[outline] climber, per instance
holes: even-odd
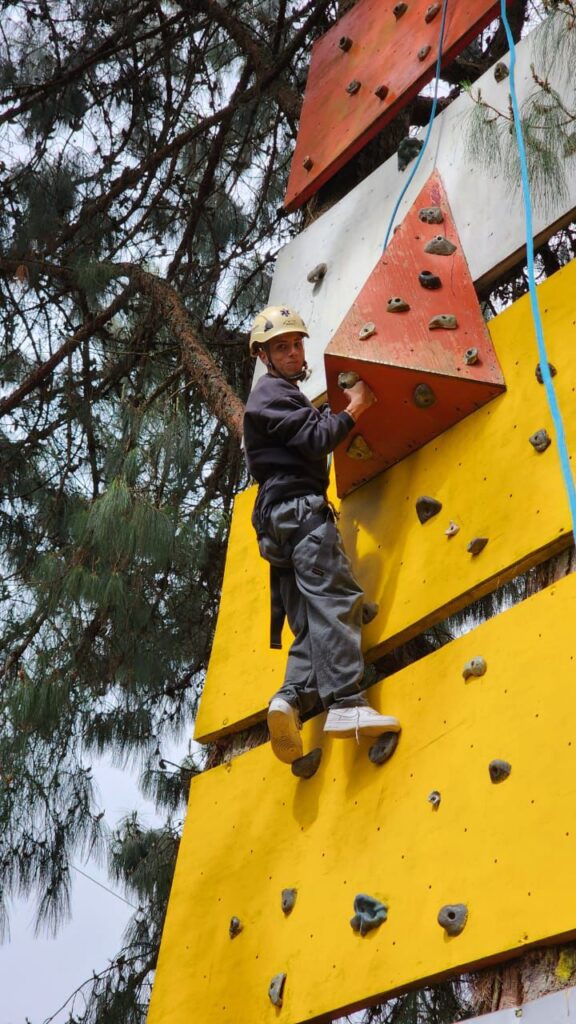
[[[400,724],[395,717],[382,715],[370,706],[360,687],[365,668],[361,648],[363,593],[353,574],[325,494],[328,483],[328,455],[349,434],[358,418],[377,400],[363,380],[344,392],[348,402],[345,411],[334,415],[327,406],[315,408],[297,386],[306,376],[304,338],[310,336],[301,316],[287,307],[268,306],[255,318],[250,336],[250,354],[262,360],[267,371],[254,386],[245,408],[244,437],[248,469],[259,485],[252,521],[258,538],[260,554],[271,564],[272,627],[271,646],[281,647],[281,629],[285,613],[295,638],[290,648],[283,685],[269,702],[268,723],[273,751],[282,762],[291,763],[303,755],[299,717],[309,715],[320,705],[329,710],[323,731],[338,737],[400,732]]]

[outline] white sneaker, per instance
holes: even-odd
[[[272,749],[277,758],[284,763],[291,764],[303,755],[303,747],[300,733],[301,725],[297,710],[284,699],[280,697],[274,697],[270,703],[268,711],[267,720]]]
[[[395,717],[382,715],[370,706],[357,706],[355,707],[334,707],[329,709],[324,727],[324,731],[339,737],[344,738],[362,735],[377,736],[385,732],[401,732],[401,723]]]

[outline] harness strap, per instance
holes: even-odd
[[[281,581],[282,575],[294,573],[292,567],[282,568],[270,564],[270,588],[271,608],[270,631],[270,648],[282,650],[282,643],[281,636],[286,614],[281,591]],[[286,545],[286,557],[291,558],[296,547],[304,538],[329,520],[333,520],[333,512],[327,504],[320,512],[311,514],[299,527]],[[319,575],[323,575],[327,554],[334,539],[328,530],[319,547],[312,570]]]

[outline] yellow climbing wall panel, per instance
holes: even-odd
[[[491,335],[506,379],[507,392],[342,501],[340,525],[347,550],[368,598],[380,602],[380,614],[365,632],[365,648],[373,658],[478,597],[524,568],[541,560],[569,541],[570,517],[555,441],[545,453],[537,454],[527,439],[542,427],[554,437],[544,389],[534,376],[538,358],[528,295],[490,322]],[[206,740],[259,718],[283,675],[285,654],[267,650],[269,628],[268,567],[259,560],[250,514],[255,491],[251,490],[238,497],[227,559],[221,609],[207,679],[196,725],[196,738]],[[554,379],[571,450],[576,452],[576,264],[575,260],[538,288],[549,355],[559,374]],[[441,500],[443,508],[438,516],[421,526],[415,512],[415,501],[422,494]],[[475,558],[467,553],[467,543],[478,535],[490,538],[485,550]],[[444,532],[452,519],[461,529],[449,540]]]
[[[405,727],[393,759],[378,768],[367,759],[368,741],[323,739],[321,717],[304,726],[305,749],[322,744],[323,762],[312,780],[297,780],[264,745],[194,779],[169,905],[148,1024],[187,1024],[192,1019],[213,1024],[258,1024],[262,1022],[296,1024],[369,1002],[407,986],[492,959],[576,929],[576,734],[576,640],[576,577],[575,573],[373,688],[376,706],[399,715]],[[354,896],[362,891],[387,903],[389,920],[363,938],[350,928]],[[461,936],[449,938],[437,923],[438,910],[447,903],[466,903],[470,918]],[[283,1009],[272,1007],[267,995],[269,982],[279,971],[287,973]],[[487,660],[486,675],[463,682],[462,667],[468,659],[481,655]],[[512,764],[511,775],[498,785],[490,782],[488,764],[497,757]],[[287,918],[281,911],[281,889],[297,887],[296,906]],[[240,919],[244,930],[232,940],[227,931],[232,915]],[[435,789],[442,795],[436,810],[426,798]]]

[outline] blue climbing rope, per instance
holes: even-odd
[[[437,59],[435,70],[435,83],[433,101],[426,134],[423,144],[413,168],[402,190],[394,207],[387,230],[382,251],[386,250],[399,207],[417,172],[427,147],[432,129],[437,107],[439,82],[443,51],[446,17],[448,5],[448,0],[443,0]]]
[[[516,50],[506,11],[506,0],[501,0],[501,16],[508,42],[510,53],[510,93],[521,168],[522,189],[525,217],[528,281],[531,306],[537,340],[542,378],[554,425],[562,470],[569,501],[574,538],[576,539],[576,490],[572,474],[564,427],[550,371],[537,293],[534,264],[534,250],[531,195],[525,147],[515,85]]]

